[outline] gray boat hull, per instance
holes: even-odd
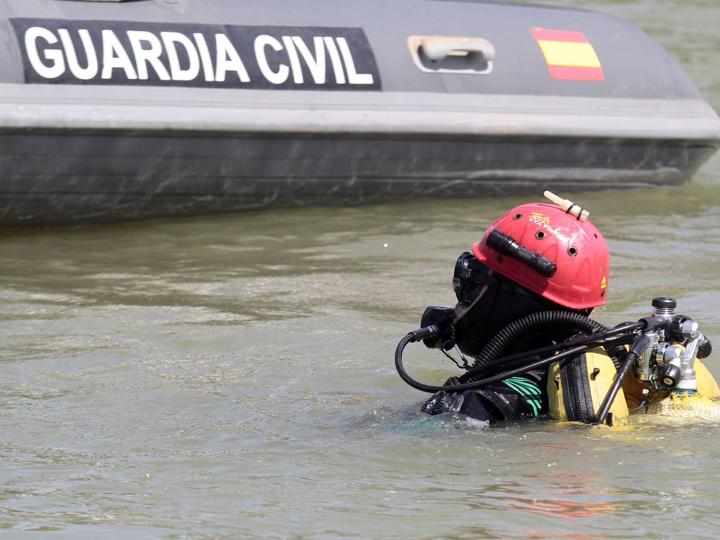
[[[585,189],[642,187],[679,183],[705,160],[712,149],[670,140],[662,143],[597,140],[499,139],[479,138],[475,141],[436,138],[400,139],[396,137],[350,137],[222,136],[215,134],[183,135],[91,132],[84,134],[35,133],[29,134],[0,134],[3,167],[14,171],[4,177],[6,204],[0,208],[0,224],[63,222],[77,220],[111,220],[238,211],[263,208],[368,203],[439,197],[458,197],[537,193],[546,188],[566,192]],[[53,146],[55,155],[51,160],[37,146]]]
[[[0,225],[128,219],[321,204],[330,205],[427,198],[537,192],[544,188],[569,190],[675,184],[686,180],[716,149],[720,135],[720,121],[671,57],[640,32],[609,17],[582,11],[422,0],[376,4],[386,17],[381,25],[364,10],[339,14],[338,3],[351,12],[355,3],[317,1],[321,9],[312,28],[307,13],[290,3],[271,2],[286,7],[281,16],[253,12],[256,24],[294,24],[293,28],[237,26],[224,30],[240,52],[248,32],[266,37],[267,48],[255,46],[255,54],[280,46],[306,42],[329,52],[322,71],[312,61],[295,73],[289,60],[286,80],[281,81],[283,61],[276,59],[258,68],[246,60],[231,82],[228,59],[224,69],[197,61],[195,80],[174,81],[182,72],[163,49],[153,60],[142,46],[166,43],[163,27],[192,48],[215,26],[189,24],[199,7],[215,6],[215,13],[234,19],[240,2],[187,0],[184,12],[164,9],[152,2],[106,4],[51,0],[2,0],[7,18],[0,28],[8,54],[0,62]],[[409,37],[420,33],[466,35],[469,16],[491,20],[481,32],[498,50],[490,73],[423,72],[408,50]],[[538,54],[538,36],[527,31],[539,23],[585,32],[568,50],[588,52],[582,36],[590,34],[602,67],[579,55],[585,67],[558,76],[551,56]],[[628,54],[654,54],[654,68],[636,65],[601,40],[609,28],[642,51]],[[103,47],[127,25],[147,41],[124,44],[124,50],[147,56],[145,65],[136,58],[122,65],[121,40],[111,42],[113,58]],[[403,19],[396,39],[384,33],[398,6],[425,8],[410,21]],[[69,43],[91,45],[72,70]],[[522,65],[505,69],[500,51]],[[502,47],[517,26],[518,45]],[[92,46],[97,48],[98,65],[92,70]],[[571,40],[573,32],[549,34]],[[319,26],[327,37],[311,37]],[[441,6],[445,8],[440,19],[431,19]],[[46,19],[33,18],[43,6]],[[120,67],[103,69],[100,60]],[[295,36],[281,42],[281,33]]]

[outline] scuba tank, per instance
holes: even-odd
[[[559,421],[579,421],[585,423],[593,423],[604,398],[611,386],[617,370],[612,360],[603,349],[593,349],[566,363],[558,362],[552,363],[548,371],[547,388],[548,410],[550,418]],[[613,402],[609,414],[614,423],[622,421],[629,415],[628,406],[624,395],[621,391]]]

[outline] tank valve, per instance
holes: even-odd
[[[673,316],[675,312],[675,308],[677,307],[677,303],[675,299],[668,297],[657,297],[652,300],[653,314],[654,316],[662,318],[669,318]]]
[[[676,345],[670,345],[665,348],[662,356],[664,364],[659,366],[657,378],[662,386],[667,389],[673,389],[678,385],[682,378],[682,359],[684,351],[683,347]]]
[[[680,366],[675,363],[664,365],[660,370],[659,375],[659,380],[664,388],[671,389],[676,387],[682,378],[682,371]]]

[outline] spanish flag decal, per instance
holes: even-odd
[[[594,48],[582,32],[534,28],[529,30],[537,42],[545,58],[551,77],[557,80],[590,81],[604,81],[604,75],[602,66]]]

